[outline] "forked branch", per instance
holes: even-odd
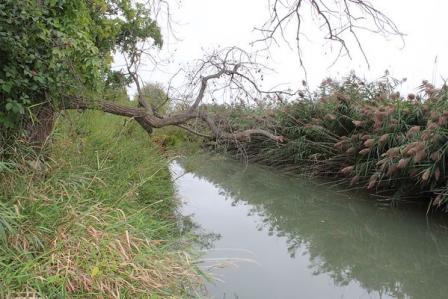
[[[155,114],[146,101],[142,102],[143,97],[140,93],[137,98],[139,103],[138,107],[125,106],[112,101],[105,100],[97,102],[93,102],[81,97],[74,96],[65,98],[63,109],[74,109],[83,110],[92,109],[135,119],[150,134],[154,128],[160,128],[168,126],[176,126],[202,137],[240,141],[249,139],[253,135],[260,135],[277,142],[283,142],[284,138],[262,129],[254,128],[237,132],[229,132],[217,125],[214,115],[201,108],[206,96],[207,91],[210,91],[210,82],[220,85],[220,89],[226,89],[234,92],[239,96],[251,96],[255,93],[260,95],[267,94],[274,94],[278,96],[282,94],[292,95],[292,93],[279,91],[263,91],[256,83],[256,73],[260,73],[262,67],[249,59],[250,55],[237,48],[230,48],[219,52],[215,52],[200,63],[198,70],[192,78],[192,82],[197,82],[198,87],[196,97],[191,100],[191,105],[187,108],[168,115]],[[188,123],[193,120],[202,121],[209,129],[211,136],[206,132],[195,131],[188,127]],[[138,79],[128,66],[129,72],[138,84]],[[137,89],[141,93],[140,84]]]
[[[369,31],[377,34],[398,36],[402,38],[403,36],[395,23],[384,13],[373,5],[367,0],[274,0],[269,2],[270,9],[271,13],[269,19],[259,28],[255,29],[263,35],[253,43],[263,42],[267,44],[268,48],[272,43],[278,43],[279,37],[289,44],[288,32],[292,34],[295,40],[301,64],[303,67],[302,52],[302,30],[304,19],[310,14],[306,9],[310,9],[317,23],[318,29],[324,31],[326,35],[326,39],[340,46],[336,59],[345,54],[351,58],[351,54],[349,42],[351,36],[354,40],[356,46],[362,54],[368,66],[369,62],[358,34],[362,31]],[[292,33],[287,25],[296,24]]]

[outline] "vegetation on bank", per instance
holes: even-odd
[[[249,160],[298,172],[304,172],[315,175],[339,178],[351,186],[366,188],[371,192],[386,195],[390,201],[415,199],[429,201],[429,207],[439,207],[445,209],[448,201],[447,169],[448,155],[448,90],[446,85],[439,89],[424,81],[418,94],[410,94],[404,97],[396,90],[400,83],[387,76],[376,82],[367,83],[352,75],[340,82],[329,79],[324,81],[317,92],[300,91],[298,100],[286,101],[281,98],[267,99],[256,106],[238,105],[226,106],[218,105],[208,108],[220,111],[223,120],[228,119],[227,124],[234,130],[256,127],[264,128],[283,136],[285,142],[278,143],[262,138],[252,138],[240,143],[218,143],[217,147]]]
[[[152,16],[151,8],[146,2],[127,0],[46,0],[39,1],[31,0],[4,0],[0,5],[0,143],[8,143],[20,136],[31,143],[41,145],[52,131],[54,116],[60,111],[72,106],[76,99],[86,98],[93,107],[103,98],[114,100],[115,89],[121,90],[131,82],[131,75],[112,69],[113,57],[117,51],[129,59],[130,63],[135,63],[135,57],[141,55],[139,48],[140,43],[148,43],[147,48],[161,48],[163,41],[159,26]]]
[[[84,113],[70,112],[59,117],[52,137],[41,152],[35,153],[27,146],[20,148],[20,144],[6,146],[2,148],[10,157],[0,162],[0,290],[0,298],[35,294],[44,298],[67,297],[74,298],[123,297],[177,298],[191,295],[199,281],[193,264],[189,256],[187,242],[183,242],[174,217],[175,201],[173,195],[173,187],[167,166],[168,160],[161,156],[159,148],[137,124],[118,117],[95,112]]]
[[[200,143],[178,128],[205,136],[195,129],[208,132],[231,152],[244,153],[253,160],[276,166],[307,168],[315,174],[336,175],[344,174],[351,183],[381,190],[418,191],[438,206],[444,205],[448,187],[444,186],[445,162],[444,131],[447,113],[432,115],[431,111],[443,111],[444,91],[427,90],[427,101],[398,99],[387,85],[366,86],[353,78],[341,85],[331,81],[323,85],[320,94],[304,95],[296,102],[262,102],[258,108],[237,106],[210,108],[220,110],[216,116],[207,114],[204,95],[213,93],[214,80],[225,76],[229,91],[237,87],[239,96],[249,96],[242,83],[257,88],[252,80],[254,72],[262,76],[259,66],[251,61],[251,55],[236,47],[216,52],[202,60],[191,80],[192,89],[186,97],[189,107],[173,106],[158,84],[140,84],[138,69],[144,54],[163,45],[161,31],[155,19],[158,9],[153,2],[126,0],[4,0],[0,5],[0,297],[23,297],[35,295],[45,297],[184,297],[193,293],[198,280],[173,214],[176,205],[166,159],[159,154],[168,147],[189,151]],[[119,100],[132,81],[136,85],[138,93],[133,103]],[[126,66],[119,71],[112,69],[113,57],[118,52],[126,59]],[[128,118],[127,120],[94,112],[79,113],[70,110],[99,110]],[[373,20],[382,20],[396,31],[389,19],[376,11]],[[255,133],[276,140],[286,139],[284,144],[260,138],[251,138]],[[188,149],[178,147],[180,142],[189,142]],[[147,134],[162,127],[150,140]],[[278,139],[270,131],[285,137]]]

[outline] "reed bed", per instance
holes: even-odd
[[[437,208],[446,210],[448,199],[447,171],[448,147],[448,86],[436,88],[425,80],[419,88],[417,93],[403,96],[397,90],[401,82],[386,76],[375,82],[368,83],[353,75],[340,82],[329,79],[323,81],[318,91],[314,92],[304,91],[299,93],[299,98],[288,102],[280,98],[272,99],[257,106],[243,106],[239,107],[215,106],[209,109],[220,110],[220,115],[227,120],[228,127],[233,130],[257,127],[268,129],[285,138],[285,142],[277,143],[261,138],[253,138],[241,143],[213,143],[215,147],[244,159],[309,175],[336,178],[341,182],[354,188],[364,188],[373,193],[383,195],[389,202],[407,201],[427,203],[428,210]]]

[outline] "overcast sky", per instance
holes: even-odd
[[[370,0],[373,4],[389,16],[398,26],[401,31],[406,34],[404,48],[400,38],[392,38],[388,40],[370,33],[363,33],[360,37],[371,65],[370,71],[360,53],[355,51],[353,60],[341,59],[329,69],[335,55],[319,36],[307,36],[308,41],[302,45],[309,85],[314,87],[323,79],[328,76],[339,78],[346,75],[352,70],[369,79],[374,79],[383,75],[386,68],[396,78],[408,78],[405,88],[410,91],[419,85],[424,78],[438,85],[443,82],[442,78],[448,78],[448,35],[445,31],[448,26],[446,14],[448,10],[448,1],[444,0]],[[203,56],[204,51],[208,51],[218,47],[237,46],[250,50],[250,43],[259,37],[253,28],[262,25],[268,15],[267,0],[182,0],[180,4],[171,6],[174,22],[173,27],[177,39],[165,32],[165,44],[160,56],[172,58],[170,64],[162,66],[159,70],[143,72],[143,80],[165,83],[179,67]],[[304,78],[304,71],[300,69],[296,50],[288,48],[285,43],[272,48],[269,66],[275,68],[277,74],[271,74],[268,79],[268,84],[285,83],[296,89]],[[162,22],[161,27],[166,28]]]

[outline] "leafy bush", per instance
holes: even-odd
[[[0,3],[0,129],[4,136],[25,128],[27,123],[33,125],[40,120],[34,117],[41,106],[50,104],[56,109],[60,108],[64,99],[71,95],[89,95],[93,98],[107,86],[122,80],[122,76],[110,70],[113,51],[118,49],[126,53],[132,53],[139,41],[150,38],[156,46],[162,46],[162,38],[157,24],[151,19],[148,7],[141,3],[129,0],[44,0],[40,1],[30,0],[5,0]]]

